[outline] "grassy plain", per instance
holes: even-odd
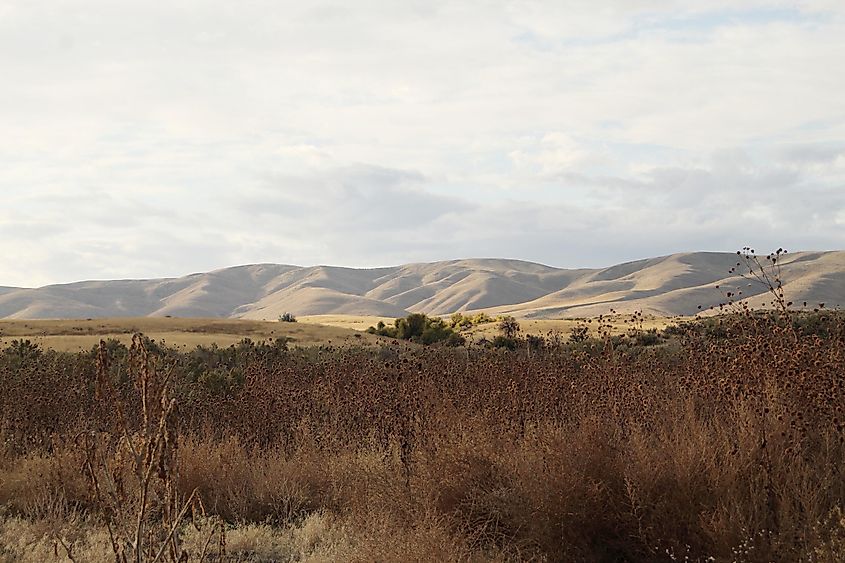
[[[587,325],[590,335],[597,336],[600,324],[606,326],[610,334],[625,334],[632,326],[632,315],[615,315],[606,318],[601,321],[597,319],[518,319],[522,335],[543,336],[559,332],[563,337],[567,337],[576,327]],[[678,322],[684,318],[680,317],[666,317],[646,316],[638,327],[643,330],[655,329],[661,330],[670,324]],[[499,334],[498,323],[494,322],[476,326],[465,333],[472,339],[491,338]]]
[[[128,346],[134,333],[140,332],[152,339],[176,347],[191,349],[199,345],[227,347],[245,338],[261,341],[285,338],[294,346],[361,344],[376,344],[380,338],[365,333],[366,329],[381,321],[391,325],[394,319],[386,317],[346,315],[315,315],[298,317],[296,323],[231,319],[203,319],[152,317],[100,319],[32,320],[0,320],[0,347],[8,346],[12,340],[28,339],[45,349],[67,352],[89,350],[102,339],[115,339]],[[558,331],[565,339],[576,326],[587,325],[593,335],[597,334],[599,320],[575,319],[519,319],[522,335],[546,336]],[[490,322],[472,328],[464,333],[471,342],[492,338],[499,333],[498,323]],[[632,327],[630,315],[615,315],[603,321],[612,334],[622,334]],[[646,330],[653,328],[660,330],[679,319],[649,316],[644,318],[641,329]]]
[[[144,317],[128,318],[79,320],[0,320],[0,347],[5,347],[13,340],[27,339],[46,349],[71,352],[91,349],[102,339],[115,339],[125,344],[129,344],[134,333],[140,332],[157,341],[164,341],[167,345],[190,349],[199,345],[227,347],[245,338],[260,341],[286,338],[291,345],[310,345],[356,343],[373,343],[377,341],[377,337],[339,326],[306,322],[289,323],[227,319],[198,319]]]
[[[386,324],[392,324],[395,319],[388,317],[347,315],[339,314],[334,315],[314,315],[297,317],[298,322],[316,324],[360,331],[365,331],[368,327],[377,325],[380,320]]]
[[[614,315],[605,317],[601,321],[594,319],[518,319],[522,335],[545,336],[557,332],[566,338],[577,327],[587,325],[592,335],[597,335],[599,324],[606,326],[611,334],[623,334],[632,327],[633,315]],[[394,319],[387,317],[343,315],[316,315],[299,317],[300,322],[322,324],[320,325],[363,331],[381,321],[389,325],[393,323]],[[663,317],[646,315],[639,326],[642,330],[656,329],[660,331],[670,324],[690,319],[685,317]],[[490,339],[499,333],[498,323],[494,321],[475,326],[463,333],[472,340],[478,340],[482,338]],[[448,321],[449,315],[442,316]]]

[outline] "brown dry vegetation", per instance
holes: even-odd
[[[535,339],[515,351],[402,347],[375,350],[327,347],[293,351],[282,345],[245,343],[226,350],[173,351],[138,337],[131,351],[112,341],[89,353],[56,353],[19,345],[0,354],[0,430],[4,444],[0,457],[0,561],[41,560],[113,561],[115,550],[151,562],[163,545],[162,559],[249,561],[307,560],[380,561],[486,560],[589,561],[842,561],[845,557],[845,318],[824,312],[807,319],[748,313],[675,328],[671,343],[647,348],[612,337],[575,344]],[[143,497],[145,471],[149,472],[146,501]]]

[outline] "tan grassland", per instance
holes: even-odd
[[[91,349],[102,339],[115,339],[128,346],[134,333],[140,332],[154,340],[172,346],[190,349],[200,345],[227,347],[247,338],[258,341],[286,338],[291,346],[362,344],[375,344],[380,338],[363,332],[369,327],[381,321],[391,325],[395,319],[388,317],[349,315],[315,315],[298,317],[296,323],[226,319],[199,319],[152,317],[78,320],[0,320],[0,347],[5,347],[14,340],[27,339],[46,349],[71,352]],[[557,332],[566,338],[576,326],[587,325],[595,335],[599,324],[598,319],[519,319],[521,331],[523,335],[545,336]],[[494,337],[499,331],[497,322],[490,322],[472,328],[464,333],[471,341]],[[622,334],[631,327],[632,315],[614,315],[603,319],[612,334]],[[641,328],[645,330],[653,328],[662,329],[681,317],[645,316]]]
[[[296,317],[299,322],[316,324],[359,331],[365,331],[369,326],[374,326],[380,321],[389,324],[395,321],[393,317],[362,315],[349,315],[335,314],[333,315],[312,315]]]
[[[247,338],[257,341],[274,340],[278,338],[287,338],[290,345],[311,345],[356,343],[356,344],[377,342],[377,337],[344,327],[305,321],[290,323],[225,319],[197,319],[153,317],[77,320],[0,320],[0,346],[6,346],[13,340],[27,339],[44,348],[60,351],[76,351],[92,349],[102,339],[115,339],[125,344],[130,344],[134,333],[141,332],[153,340],[162,341],[169,345],[191,349],[199,345],[227,347]]]
[[[623,334],[633,327],[633,315],[612,315],[601,320],[597,318],[585,319],[518,319],[522,335],[543,336],[558,333],[565,338],[578,326],[587,326],[592,336],[597,336],[599,325],[602,324],[611,335]],[[642,323],[636,326],[642,330],[656,329],[661,330],[673,323],[680,322],[688,317],[673,317],[645,316]],[[466,335],[473,339],[485,338],[489,339],[500,333],[497,322],[480,324],[467,331]]]

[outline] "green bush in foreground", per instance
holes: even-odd
[[[420,313],[413,313],[404,318],[395,319],[393,327],[388,325],[381,321],[375,327],[371,326],[367,329],[368,333],[419,343],[427,345],[442,342],[450,346],[459,346],[465,344],[465,339],[442,319],[435,317],[430,317]]]

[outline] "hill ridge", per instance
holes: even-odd
[[[603,268],[565,269],[517,259],[474,258],[370,268],[354,268],[328,265],[302,266],[269,263],[246,264],[178,277],[151,279],[91,280],[29,288],[0,287],[0,318],[36,319],[43,318],[88,318],[157,316],[274,319],[286,311],[298,315],[342,314],[396,317],[415,312],[438,314],[480,310],[529,318],[588,316],[608,313],[612,309],[625,314],[636,310],[668,316],[687,315],[718,305],[725,297],[714,286],[735,287],[754,306],[760,306],[766,289],[754,286],[727,271],[738,262],[736,253],[703,251],[679,253],[630,261]],[[786,255],[782,260],[784,287],[794,302],[825,302],[828,307],[845,306],[845,251],[806,251]]]

